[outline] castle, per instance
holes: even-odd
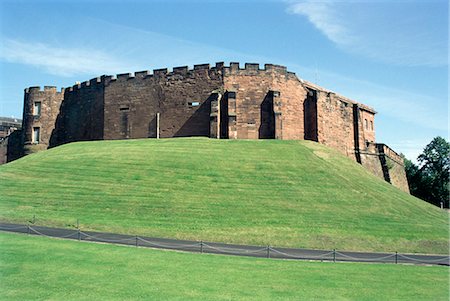
[[[88,140],[199,136],[221,139],[277,139],[312,140],[336,149],[364,166],[374,174],[405,191],[409,192],[402,158],[386,145],[375,142],[374,109],[299,78],[283,66],[267,64],[261,70],[259,64],[246,64],[242,69],[238,62],[226,66],[221,62],[212,67],[208,64],[196,65],[191,70],[186,66],[173,68],[171,72],[165,69],[98,77],[59,91],[54,87],[32,87],[25,89],[22,130],[12,133],[0,146],[0,162],[8,162],[25,155],[69,142]]]

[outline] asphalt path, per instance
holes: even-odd
[[[283,248],[268,246],[261,246],[239,245],[210,242],[168,239],[151,237],[88,231],[76,229],[69,229],[20,224],[0,223],[0,231],[20,233],[84,241],[98,242],[127,245],[141,247],[177,250],[191,252],[243,256],[259,257],[285,259],[358,262],[399,263],[418,264],[441,265],[450,266],[450,256],[446,255],[388,253],[353,252],[345,251]]]

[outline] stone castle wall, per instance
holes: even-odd
[[[334,148],[365,166],[375,174],[397,186],[404,187],[407,179],[401,173],[402,167],[401,162],[390,149],[379,146],[370,147],[375,141],[374,116],[376,112],[371,108],[301,79],[283,66],[267,64],[262,68],[257,64],[246,64],[241,67],[238,62],[225,66],[221,62],[212,67],[208,64],[196,65],[191,70],[187,66],[174,68],[171,72],[165,69],[98,77],[57,92],[55,87],[46,87],[42,90],[35,87],[25,90],[23,129],[24,154],[75,141],[109,139],[154,138],[159,134],[161,138],[192,136],[201,136],[230,139],[263,139],[312,140]],[[33,132],[36,127],[42,129],[39,143],[33,142]],[[42,103],[41,112],[38,117],[32,110],[36,100]]]
[[[404,191],[409,193],[409,188],[404,167],[403,158],[385,144],[373,143],[367,143],[365,148],[360,151],[360,156],[361,164],[375,175]]]
[[[78,141],[99,140],[103,139],[104,123],[104,91],[105,81],[104,77],[100,77],[73,86],[64,90],[63,99],[55,124],[50,142],[51,147],[71,142]]]
[[[156,115],[160,113],[160,138],[191,136],[210,136],[210,118],[212,91],[222,86],[221,70],[217,68],[209,68],[209,65],[196,65],[193,70],[189,70],[187,66],[175,68],[172,73],[165,69],[154,70],[152,75],[146,71],[133,74],[122,74],[113,79],[109,79],[105,87],[105,110],[104,139],[116,139],[156,137],[157,127]]]
[[[235,99],[228,103],[229,112],[235,115],[235,120],[232,118],[235,123],[236,139],[266,139],[275,138],[289,140],[297,140],[304,139],[304,124],[303,101],[306,95],[306,91],[301,85],[296,76],[287,72],[286,67],[266,64],[264,69],[259,69],[259,64],[247,64],[241,70],[238,63],[233,63],[228,67],[224,68],[224,90],[234,92]],[[279,123],[278,133],[274,133],[276,128],[277,118]]]

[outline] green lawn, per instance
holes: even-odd
[[[448,213],[409,195],[370,174],[362,166],[330,149],[310,141],[251,140],[220,140],[201,138],[156,139],[85,142],[73,143],[25,157],[0,167],[0,221],[26,223],[36,214],[37,224],[64,227],[74,225],[79,218],[81,229],[165,237],[247,244],[348,250],[416,252],[448,254]]]
[[[0,232],[0,299],[5,300],[129,300],[133,299],[162,300],[273,300],[277,299],[308,300],[449,300],[448,267],[395,265],[389,264],[329,263],[261,259],[241,257],[186,253],[62,240]]]

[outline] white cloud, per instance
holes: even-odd
[[[54,33],[59,37],[57,45],[46,42],[36,42],[0,37],[0,60],[37,67],[48,73],[60,76],[74,76],[110,74],[130,72],[148,69],[154,69],[204,63],[212,63],[225,60],[232,61],[246,61],[251,62],[266,61],[261,57],[242,53],[232,50],[191,41],[168,35],[111,23],[100,20],[87,18],[86,28],[82,28],[68,36],[61,32]],[[92,28],[104,28],[104,34],[92,40],[86,40],[85,35]],[[82,41],[82,47],[74,46],[73,41]]]
[[[424,9],[421,13],[417,13],[417,7],[413,7],[408,1],[394,3],[381,1],[348,1],[325,0],[320,1],[304,0],[302,1],[289,1],[287,12],[305,17],[330,40],[343,50],[377,60],[393,64],[409,66],[446,66],[448,62],[448,34],[446,30],[447,24],[445,18],[435,18],[432,14],[439,6],[447,12],[447,7],[443,1],[440,5],[434,1],[430,3],[422,2],[420,7]]]
[[[107,53],[97,50],[77,48],[65,48],[52,46],[41,42],[26,42],[13,39],[3,38],[0,50],[0,58],[4,61],[29,65],[42,68],[49,73],[62,76],[69,76],[81,74],[102,74],[110,72],[114,73],[124,69],[125,64],[116,58]]]
[[[334,3],[331,1],[321,1],[319,2],[307,1],[291,4],[288,8],[288,12],[304,16],[331,40],[337,44],[348,44],[350,39],[351,39],[348,31],[345,25],[341,22],[337,12],[334,8]]]

